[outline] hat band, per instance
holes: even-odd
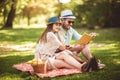
[[[72,16],[74,15],[66,15],[64,16],[61,17],[67,17]]]

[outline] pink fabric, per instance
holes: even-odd
[[[83,73],[78,69],[61,69],[48,71],[48,72],[44,74],[40,73],[34,73],[33,69],[31,65],[26,63],[22,63],[18,64],[12,65],[14,66],[12,67],[23,72],[30,72],[31,74],[35,74],[39,77],[41,78],[48,77],[54,77],[64,75],[72,74],[79,73]]]

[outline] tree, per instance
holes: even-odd
[[[9,0],[1,0],[0,3],[0,17],[2,21],[1,21],[0,25],[6,24],[5,23],[8,11],[7,6],[7,5],[9,2]]]
[[[4,28],[12,28],[13,26],[14,16],[15,18],[16,7],[17,1],[16,0],[12,0],[11,5],[11,9],[9,13],[6,21],[3,27]]]
[[[47,16],[49,14],[50,15],[55,12],[54,11],[55,7],[54,9],[55,6],[54,6],[56,2],[54,1],[56,0],[49,0],[51,1],[45,0],[27,0],[23,2],[27,3],[26,4],[22,9],[21,15],[22,13],[23,15],[23,16],[27,18],[27,24],[30,25],[30,20],[33,18],[31,17],[35,17],[39,15],[40,17],[40,15],[44,15]]]
[[[85,26],[89,28],[94,28],[98,27],[96,28],[100,27],[104,28],[109,27],[119,27],[120,23],[119,24],[120,18],[120,14],[119,16],[120,12],[120,4],[119,0],[85,0],[83,4],[75,5],[76,7],[74,8],[74,12],[76,12],[75,15],[77,17],[76,21],[77,19],[77,24],[80,24],[76,26]]]

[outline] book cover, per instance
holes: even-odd
[[[86,34],[83,34],[81,38],[77,41],[77,44],[88,44],[93,38],[90,34],[84,33]]]

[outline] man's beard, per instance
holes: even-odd
[[[69,30],[70,28],[71,27],[67,25],[63,25],[63,27],[65,30]]]

